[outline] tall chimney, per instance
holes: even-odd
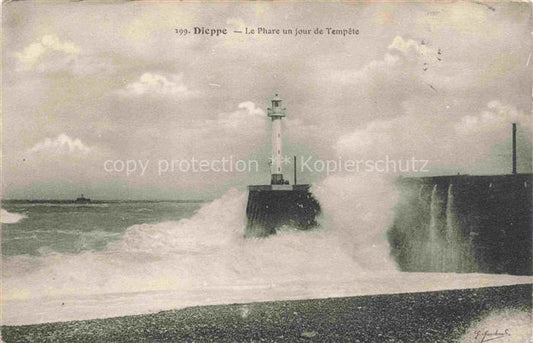
[[[516,161],[517,163],[516,154],[516,123],[512,123],[512,174],[517,174]]]

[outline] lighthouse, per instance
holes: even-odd
[[[277,93],[271,101],[271,105],[268,109],[267,114],[271,118],[272,128],[271,181],[269,185],[248,185],[248,201],[246,210],[247,220],[246,228],[244,233],[245,237],[264,237],[274,234],[282,227],[289,227],[301,230],[308,230],[318,225],[316,219],[320,212],[320,206],[310,191],[310,184],[297,184],[289,185],[288,181],[283,179],[282,168],[282,132],[281,119],[286,116],[286,110],[282,105],[282,101]],[[296,181],[296,163],[294,167]]]
[[[281,119],[286,116],[286,109],[282,107],[282,100],[277,93],[271,102],[271,106],[268,110],[268,117],[270,117],[272,121],[272,140],[271,175],[271,184],[276,185],[285,184],[282,172],[282,144]]]

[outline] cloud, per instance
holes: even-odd
[[[22,53],[16,53],[19,60],[25,68],[30,69],[34,68],[37,64],[45,55],[57,52],[61,53],[67,57],[73,57],[80,54],[81,48],[70,42],[61,42],[57,36],[53,35],[45,35],[39,42],[33,43],[26,47]]]
[[[382,57],[371,60],[362,66],[334,70],[325,76],[332,85],[337,88],[340,94],[357,99],[357,109],[363,120],[377,117],[388,118],[398,116],[404,103],[415,97],[425,97],[430,98],[438,96],[438,92],[442,86],[441,82],[443,73],[442,66],[443,61],[438,61],[437,52],[432,48],[409,39],[396,36],[391,42]],[[353,112],[345,111],[345,114],[336,115],[336,120],[342,121],[342,126],[353,125]]]
[[[26,72],[31,71],[41,73],[51,73],[66,72],[78,75],[83,75],[110,71],[112,67],[108,62],[94,56],[89,55],[83,51],[81,47],[70,41],[62,41],[55,35],[45,35],[38,41],[30,44],[24,48],[22,52],[16,52],[15,55],[18,61],[17,71],[22,72]]]
[[[150,145],[155,139],[158,143],[151,152],[151,158],[180,159],[190,157],[209,159],[218,159],[224,156],[233,156],[237,158],[243,158],[254,152],[258,151],[269,139],[268,119],[263,109],[259,108],[254,102],[246,101],[234,105],[233,110],[215,113],[211,114],[211,118],[207,119],[182,120],[173,125],[168,124],[152,134],[139,134],[136,143],[143,142],[142,146]],[[156,138],[159,134],[162,139]]]
[[[79,139],[74,139],[63,133],[54,139],[48,138],[34,145],[32,148],[28,149],[28,152],[33,154],[38,153],[38,154],[45,153],[55,155],[69,154],[70,155],[86,155],[93,151],[94,149],[86,145]]]
[[[259,136],[264,135],[266,131],[267,118],[263,109],[257,107],[255,103],[250,101],[246,101],[238,104],[236,111],[218,113],[215,119],[198,120],[192,123],[192,126],[180,128],[179,136],[184,137],[196,141],[198,145],[206,144],[206,151],[215,150],[219,147],[231,147],[255,145]],[[213,141],[212,137],[217,137],[217,141]]]
[[[239,103],[238,110],[232,112],[219,114],[217,120],[211,123],[213,125],[216,127],[233,128],[245,128],[249,129],[264,125],[265,119],[265,113],[260,107],[256,107],[255,103],[249,101]]]
[[[442,140],[437,140],[441,143],[436,145],[434,141],[439,136],[439,130],[445,130],[444,126],[438,125],[436,121],[431,121],[431,124],[416,115],[410,114],[406,114],[388,119],[377,119],[344,135],[340,136],[334,147],[338,155],[344,157],[360,159],[380,159],[386,156],[398,159],[408,159],[412,157],[420,159],[428,159],[437,160],[441,158],[442,149],[445,145]]]
[[[414,82],[419,82],[424,75],[424,69],[437,61],[437,51],[427,45],[418,43],[411,39],[405,40],[400,36],[396,36],[388,47],[389,51],[384,54],[383,58],[371,61],[362,68],[359,69],[339,70],[331,76],[345,84],[348,84],[367,85],[380,90],[401,85],[408,86]],[[367,90],[363,86],[361,89]],[[369,83],[378,83],[372,85]]]
[[[378,120],[370,122],[365,128],[360,128],[348,134],[341,136],[336,143],[336,151],[341,154],[353,151],[357,151],[360,153],[368,152],[370,149],[374,149],[378,150],[390,146],[391,140],[395,137],[392,134],[393,129],[396,128],[399,120],[396,118],[392,120]]]
[[[527,130],[530,130],[531,126],[531,116],[526,115],[512,106],[504,104],[496,100],[487,103],[488,110],[485,110],[476,115],[469,115],[462,117],[460,121],[454,126],[457,133],[470,136],[482,134],[488,134],[500,131],[503,126],[507,130],[510,123],[517,123]]]
[[[142,96],[146,95],[153,96],[165,96],[170,95],[187,97],[195,94],[183,83],[183,74],[171,74],[165,75],[147,72],[142,74],[137,81],[127,84],[124,88],[117,91],[117,93],[123,96]]]
[[[428,56],[433,55],[437,53],[437,51],[426,44],[421,44],[411,39],[404,40],[401,36],[396,36],[391,43],[388,48],[390,50],[395,50],[407,55],[412,53],[417,54],[420,56]]]
[[[438,173],[442,170],[453,169],[457,171],[486,171],[482,168],[488,168],[506,170],[507,162],[504,155],[511,149],[505,144],[509,142],[511,123],[516,122],[521,124],[523,138],[518,143],[520,151],[530,151],[529,145],[531,140],[531,117],[524,114],[512,106],[506,105],[499,101],[492,101],[487,104],[487,109],[475,115],[469,115],[452,119],[441,116],[433,117],[428,119],[424,113],[412,112],[408,111],[400,116],[388,119],[376,119],[350,132],[339,137],[334,146],[336,153],[344,158],[367,159],[381,159],[387,156],[393,159],[409,159],[413,157],[419,160],[429,160],[429,170]],[[494,154],[504,156],[500,158]]]

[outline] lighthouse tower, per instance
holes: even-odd
[[[281,119],[286,116],[286,109],[281,107],[282,101],[277,93],[272,100],[272,104],[270,108],[268,108],[268,116],[272,118],[272,143],[271,176],[271,185],[277,185],[284,184],[282,172],[282,147],[281,124]]]
[[[272,118],[272,149],[271,184],[265,185],[248,185],[248,201],[246,210],[247,222],[244,237],[264,237],[276,233],[279,228],[286,226],[303,230],[308,230],[318,225],[316,219],[321,210],[319,204],[313,196],[310,190],[310,184],[297,184],[289,185],[288,181],[283,179],[282,170],[282,150],[281,119],[286,116],[286,109],[282,107],[282,101],[277,93],[271,101],[271,106],[268,110],[268,116]],[[296,180],[296,159],[294,168]]]

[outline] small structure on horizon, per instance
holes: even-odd
[[[76,199],[75,202],[75,203],[82,204],[86,204],[91,202],[91,199],[90,198],[86,198],[85,199],[84,194],[80,194],[82,195]]]

